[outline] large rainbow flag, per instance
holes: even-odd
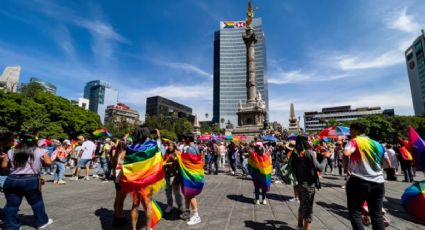
[[[417,171],[425,171],[425,143],[424,141],[412,127],[409,127],[408,133],[409,141],[412,150],[411,152],[414,160],[415,166]]]
[[[126,155],[123,164],[122,174],[120,182],[122,191],[127,192],[132,192],[144,190],[144,194],[152,195],[161,189],[164,185],[165,181],[164,179],[165,175],[163,165],[162,155],[156,141],[148,141],[144,143],[132,145],[127,147]]]
[[[267,192],[270,191],[271,180],[272,166],[272,162],[271,158],[269,154],[265,153],[261,156],[258,153],[254,152],[250,154],[250,156],[248,160],[248,170],[253,180],[254,186],[257,188],[261,188],[262,190]]]
[[[404,160],[408,161],[412,161],[413,159],[413,158],[410,152],[406,146],[403,146],[399,148],[401,154]]]
[[[381,165],[384,153],[385,152],[383,146],[378,142],[367,137],[359,136],[354,139],[355,144],[356,144],[360,154],[359,155],[355,154],[351,155],[350,160],[353,164],[355,164],[362,161],[364,162],[368,162],[371,167],[371,169],[375,171],[376,172],[381,170]]]
[[[152,199],[151,203],[152,207],[152,219],[150,224],[150,228],[154,228],[155,226],[162,218],[163,213],[160,207],[156,201]],[[145,210],[146,210],[146,206],[144,202],[142,202],[142,204]]]
[[[180,153],[182,154],[177,154],[177,158],[179,163],[179,168],[182,179],[181,188],[182,192],[185,197],[194,197],[201,193],[205,182],[204,173],[204,163],[202,154]]]

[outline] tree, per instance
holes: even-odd
[[[30,82],[27,86],[25,92],[24,92],[27,97],[32,98],[33,98],[38,94],[42,92],[45,92],[45,88],[39,83],[37,82]]]

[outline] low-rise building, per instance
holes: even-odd
[[[323,130],[326,126],[329,121],[333,120],[337,122],[345,122],[355,120],[367,116],[381,114],[393,116],[394,114],[394,109],[388,109],[384,110],[379,107],[363,107],[352,109],[350,105],[345,106],[341,106],[325,108],[322,108],[321,112],[317,111],[305,112],[304,115],[305,132],[317,132]]]
[[[107,108],[105,111],[105,124],[111,123],[112,122],[116,123],[125,122],[129,124],[139,124],[140,122],[140,116],[138,111],[132,109],[128,106],[123,103],[117,103],[117,105],[113,105],[107,106]]]
[[[194,118],[195,118],[192,114],[192,108],[189,107],[185,105],[178,103],[166,98],[164,98],[160,96],[156,96],[152,97],[148,97],[146,100],[146,115],[149,116],[157,116],[161,115],[166,116],[170,116],[173,114],[180,118],[187,118],[189,121],[194,122]]]
[[[17,92],[18,90],[19,82],[21,67],[19,66],[7,66],[0,77],[0,89],[2,89],[8,92]]]

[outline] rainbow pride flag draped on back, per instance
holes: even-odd
[[[204,165],[203,156],[200,154],[184,153],[180,153],[182,154],[177,154],[177,158],[179,163],[179,168],[182,179],[181,188],[182,192],[185,197],[194,197],[201,193],[205,182],[204,173]]]
[[[378,142],[367,137],[361,136],[359,136],[354,139],[354,141],[360,154],[355,154],[351,155],[350,160],[355,164],[358,162],[362,161],[364,162],[368,162],[372,170],[376,172],[381,170],[381,165],[384,153],[385,152],[383,146]]]
[[[425,143],[424,141],[412,127],[409,127],[408,133],[409,141],[412,151],[411,151],[415,164],[416,170],[421,171],[425,171]]]
[[[156,141],[149,140],[142,144],[135,144],[127,147],[126,155],[123,164],[122,174],[120,182],[122,191],[127,192],[143,191],[144,194],[151,196],[162,188],[165,182],[164,178],[165,176],[163,165],[162,155]]]
[[[252,178],[255,187],[257,188],[261,188],[262,190],[267,192],[270,191],[271,180],[272,166],[272,161],[270,156],[268,153],[264,153],[261,157],[258,153],[254,152],[250,154],[250,156],[248,160],[248,170]]]

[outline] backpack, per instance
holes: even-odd
[[[312,180],[313,180],[316,188],[320,190],[321,186],[319,175],[319,171],[314,165],[313,160],[310,154],[308,156],[299,154],[295,154],[297,155],[292,155],[291,159],[293,159],[293,164],[296,163],[301,164],[303,168],[303,171],[309,172],[309,175]],[[310,151],[312,150],[307,150]]]

